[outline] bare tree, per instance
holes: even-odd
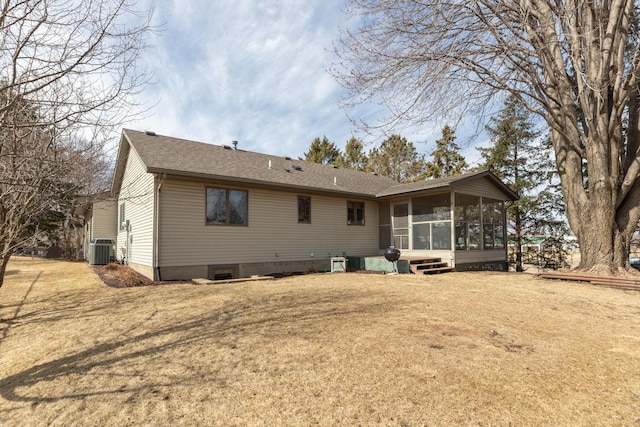
[[[638,78],[640,74],[635,2],[631,0],[592,1],[518,0],[441,0],[437,1],[351,0],[350,12],[361,19],[359,30],[345,33],[336,48],[341,60],[333,72],[351,93],[350,103],[377,101],[389,106],[392,121],[407,120],[420,123],[457,112],[481,116],[498,94],[511,94],[525,104],[528,109],[546,121],[550,130],[569,223],[580,244],[582,270],[600,274],[620,274],[628,270],[628,256],[631,237],[640,217],[640,142],[638,127],[640,118]],[[629,122],[628,131],[622,126],[626,118]]]
[[[150,29],[150,13],[136,11],[134,2],[126,0],[3,0],[0,7],[0,284],[2,286],[8,260],[17,247],[31,239],[48,213],[59,211],[78,193],[87,192],[97,169],[104,145],[114,130],[137,111],[134,96],[150,75],[136,67]]]

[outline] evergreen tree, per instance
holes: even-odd
[[[346,143],[344,152],[337,160],[336,164],[341,167],[363,171],[367,166],[368,158],[364,150],[364,146],[361,141],[352,136]]]
[[[325,136],[321,139],[317,136],[312,142],[309,148],[309,151],[305,153],[305,160],[308,161],[323,164],[335,164],[341,155],[340,151],[335,144],[329,141],[327,137]]]
[[[409,142],[405,138],[398,135],[392,135],[382,143],[379,148],[375,148],[370,152],[369,157],[368,170],[391,178],[399,182],[410,182],[419,180],[424,176],[425,166],[424,156],[419,154],[413,144]]]
[[[456,138],[453,130],[447,125],[442,129],[442,138],[436,141],[436,148],[431,154],[434,159],[426,164],[426,177],[431,178],[438,178],[460,174],[465,172],[468,166],[464,157],[459,153],[460,147],[454,142]]]
[[[521,196],[519,200],[508,204],[508,221],[515,248],[515,263],[516,271],[523,271],[523,256],[522,252],[523,234],[543,234],[556,239],[555,247],[560,251],[562,247],[562,236],[567,232],[566,225],[560,218],[563,213],[563,204],[557,185],[553,180],[556,176],[551,148],[548,141],[539,141],[540,133],[535,130],[531,114],[517,99],[510,97],[506,100],[504,107],[486,128],[491,138],[493,145],[489,148],[478,148],[484,161],[480,167],[491,171]]]

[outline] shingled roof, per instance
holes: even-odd
[[[151,133],[124,129],[122,135],[112,188],[112,192],[117,193],[121,182],[129,150],[133,149],[140,157],[148,173],[165,173],[169,175],[236,182],[257,186],[286,188],[301,191],[337,193],[363,197],[378,198],[444,189],[452,189],[470,180],[488,178],[512,200],[517,200],[519,196],[489,171],[484,171],[442,178],[402,184],[389,178],[370,173],[277,156],[241,150],[236,150],[231,147],[198,142]]]
[[[470,181],[485,178],[489,180],[504,193],[511,200],[518,200],[518,195],[506,185],[497,177],[489,171],[484,170],[476,172],[439,178],[402,184],[398,183],[383,190],[377,193],[377,197],[393,196],[412,193],[421,191],[434,190],[440,190],[445,189],[452,190]]]
[[[347,194],[373,198],[379,192],[398,183],[392,179],[374,174],[294,159],[242,150],[235,150],[227,146],[215,145],[126,129],[122,133],[121,145],[112,190],[118,191],[124,168],[124,164],[130,147],[138,154],[145,166],[148,173],[164,173],[172,175],[239,182],[247,184],[296,189],[300,191],[316,191]]]

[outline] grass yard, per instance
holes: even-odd
[[[640,426],[640,292],[614,290],[583,284],[539,280],[531,275],[511,273],[451,273],[438,276],[327,274],[292,277],[275,281],[202,286],[183,284],[117,289],[105,287],[85,264],[15,258],[9,266],[5,284],[0,290],[0,426],[253,425],[373,425],[410,426],[467,425]]]

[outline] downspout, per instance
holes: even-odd
[[[167,175],[163,174],[161,175],[156,175],[156,180],[158,184],[156,188],[154,200],[153,236],[153,260],[152,264],[154,268],[154,280],[161,281],[161,273],[159,263],[160,258],[159,239],[159,230],[160,208],[160,199],[162,184]]]

